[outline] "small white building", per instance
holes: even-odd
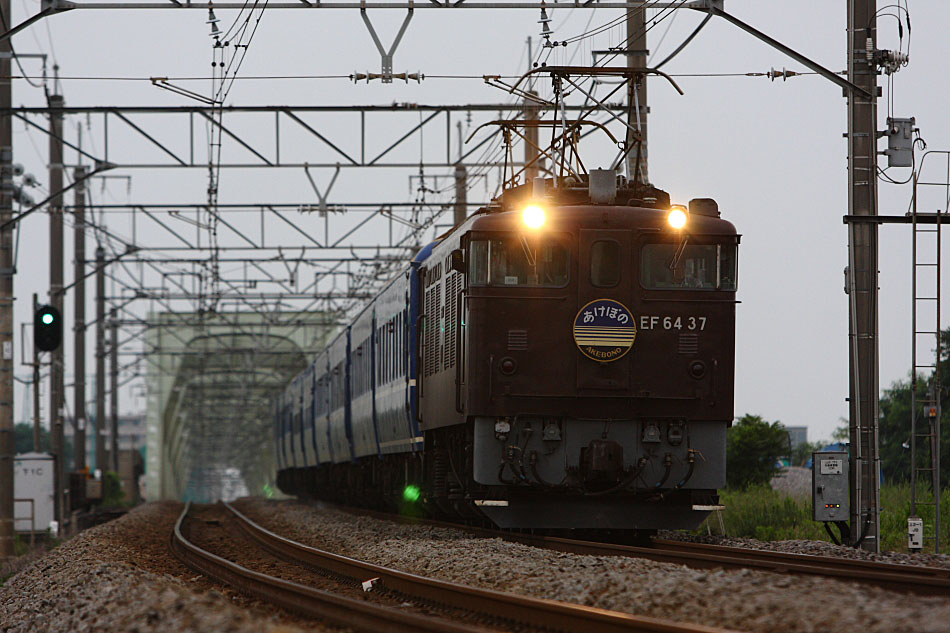
[[[32,452],[16,455],[14,461],[14,530],[19,533],[44,532],[54,519],[54,465],[53,456],[47,453]],[[31,505],[32,507],[32,524],[31,521]]]

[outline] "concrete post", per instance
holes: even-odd
[[[14,514],[13,463],[15,450],[13,412],[14,389],[13,384],[14,357],[13,352],[13,226],[0,231],[0,561],[12,557],[14,552]],[[12,219],[13,207],[12,136],[12,116],[0,116],[0,225]],[[12,106],[11,58],[11,40],[0,41],[0,107],[8,108]],[[10,0],[0,0],[0,9],[6,17],[12,15]]]
[[[851,536],[856,539],[864,535],[861,548],[879,552],[879,486],[878,423],[879,415],[878,298],[878,225],[872,222],[851,222],[849,226],[849,375],[851,510]],[[869,93],[871,98],[850,94],[847,98],[848,120],[848,142],[849,216],[878,216],[877,179],[877,71],[874,60],[868,60],[868,51],[876,51],[876,26],[877,0],[848,0],[847,37],[848,80]]]
[[[95,453],[96,459],[95,466],[103,472],[107,470],[104,441],[106,413],[105,388],[105,252],[101,246],[96,249],[96,353],[95,418]]]
[[[110,392],[111,426],[110,430],[111,438],[110,454],[111,470],[117,474],[119,470],[118,463],[118,419],[119,415],[118,398],[118,338],[119,332],[117,322],[114,315],[110,325],[111,336],[110,357],[110,371],[111,383]]]
[[[648,162],[647,123],[648,106],[646,77],[636,85],[632,82],[628,89],[628,105],[630,113],[629,124],[636,127],[639,119],[639,128],[642,140],[640,148],[631,150],[626,159],[628,178],[634,180],[637,173],[637,159],[639,155],[639,172],[638,183],[649,183]],[[626,59],[628,67],[641,68],[646,67],[648,51],[646,32],[646,8],[627,9],[627,50]],[[626,133],[626,147],[633,147],[634,139],[633,132],[628,129]],[[639,107],[639,118],[636,113],[637,103]]]

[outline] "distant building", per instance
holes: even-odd
[[[791,448],[793,450],[797,447],[807,442],[807,426],[788,426],[784,428],[788,434]]]
[[[145,413],[138,413],[119,417],[118,424],[118,447],[120,451],[132,449],[143,453],[146,441]],[[86,462],[91,468],[95,468],[94,414],[87,420],[86,437]],[[104,444],[107,454],[111,447],[111,419],[107,418],[104,431]],[[72,420],[66,420],[63,425],[65,437],[71,440],[74,434]]]

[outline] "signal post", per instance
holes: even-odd
[[[49,202],[50,288],[50,303],[62,315],[63,301],[63,114],[64,99],[60,94],[49,95],[48,104],[50,108],[49,171],[49,190],[53,195]],[[63,430],[63,351],[61,347],[52,351],[50,370],[50,398],[49,411],[51,446],[54,457],[55,517],[62,529],[65,512],[64,494],[65,488],[65,456]]]

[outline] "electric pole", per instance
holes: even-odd
[[[13,381],[14,362],[13,347],[13,281],[14,271],[13,248],[13,234],[14,226],[10,225],[0,231],[0,349],[0,435],[0,560],[8,559],[14,555],[14,471],[13,464],[15,449],[13,411],[14,390]],[[12,127],[12,115],[0,116],[0,225],[4,225],[12,219],[13,208]],[[12,89],[11,70],[12,54],[11,39],[0,40],[0,108],[12,108]],[[12,15],[10,0],[0,0],[0,9],[5,17]]]
[[[85,224],[86,167],[78,166],[74,171],[74,181],[80,183],[75,187],[74,198],[74,331],[75,336],[74,351],[74,410],[73,414],[74,448],[74,470],[81,471],[86,465],[86,384],[85,380],[86,368],[85,343],[86,336],[85,315]]]
[[[104,439],[106,414],[105,391],[105,275],[105,251],[100,245],[96,250],[96,369],[95,422],[94,438],[95,450],[95,465],[103,474],[107,469],[105,455]]]
[[[630,114],[628,124],[640,131],[640,147],[629,152],[626,157],[627,173],[628,179],[645,184],[649,183],[648,165],[647,122],[647,82],[645,75],[639,81],[629,80],[627,100]],[[648,53],[646,31],[646,7],[627,9],[626,19],[627,37],[626,63],[629,68],[642,68],[646,67]],[[636,142],[632,131],[628,128],[626,132],[626,148],[632,148]]]
[[[467,170],[465,166],[459,163],[455,165],[455,188],[454,221],[454,225],[457,226],[464,222],[467,216]]]
[[[847,94],[848,116],[848,140],[849,216],[869,216],[869,221],[850,222],[848,226],[849,258],[849,350],[850,474],[851,478],[850,523],[853,539],[860,540],[862,549],[879,552],[879,484],[878,423],[879,416],[878,347],[878,226],[871,218],[878,215],[877,180],[877,69],[875,60],[877,0],[848,0],[847,30],[848,36],[848,80],[868,93],[869,97],[851,91]]]
[[[526,184],[531,185],[540,172],[540,166],[538,158],[539,154],[539,128],[535,125],[539,118],[539,106],[528,98],[524,99],[526,128],[525,129],[525,144],[524,159],[526,167],[525,170],[525,180]],[[536,96],[537,94],[533,89],[528,91],[529,96]]]
[[[48,104],[50,108],[49,173],[49,189],[52,195],[49,205],[49,238],[50,252],[49,256],[50,302],[62,315],[63,311],[63,197],[61,193],[63,186],[63,113],[64,99],[60,94],[49,95]],[[64,526],[65,508],[64,500],[65,480],[65,458],[62,411],[64,403],[63,392],[63,352],[61,344],[57,349],[51,352],[49,417],[50,421],[51,445],[54,456],[55,515],[61,530]]]
[[[538,160],[539,150],[539,128],[534,124],[539,118],[539,105],[529,97],[537,97],[537,93],[534,89],[533,77],[528,84],[528,97],[524,99],[524,117],[526,122],[524,159],[525,163],[525,183],[531,186],[540,173],[540,165]],[[534,62],[532,42],[532,38],[528,37],[526,42],[528,54],[527,59],[527,71],[531,70]]]
[[[118,338],[118,325],[114,314],[110,325],[111,337],[110,359],[111,371],[110,369],[111,381],[110,395],[111,421],[111,446],[110,450],[111,462],[111,471],[118,473],[119,469],[118,442],[118,419],[119,415],[118,398],[118,347],[119,343]]]

